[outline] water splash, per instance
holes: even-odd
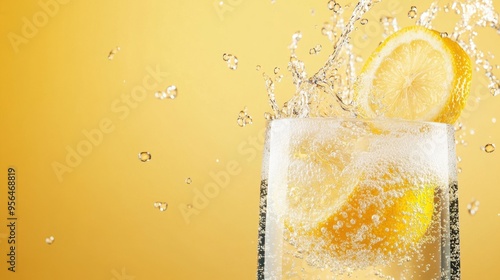
[[[323,24],[320,32],[330,40],[333,49],[325,64],[312,76],[307,75],[305,63],[300,60],[296,52],[299,43],[303,35],[300,31],[294,33],[289,47],[290,57],[287,69],[291,74],[292,81],[295,86],[295,95],[280,106],[275,94],[275,80],[266,74],[263,74],[266,86],[271,111],[265,119],[292,117],[356,117],[353,101],[353,87],[357,78],[356,65],[365,59],[353,52],[353,44],[350,40],[353,32],[358,32],[355,26],[359,20],[360,25],[368,25],[368,20],[362,16],[382,0],[360,0],[353,9],[347,5],[342,6],[337,1],[331,0],[327,2],[327,7],[332,13],[328,21]],[[407,15],[416,20],[415,24],[433,29],[432,23],[440,13],[455,13],[458,17],[451,32],[441,32],[441,36],[456,41],[466,52],[475,64],[475,71],[480,72],[487,78],[489,90],[493,96],[500,95],[500,80],[492,71],[500,67],[492,64],[491,60],[494,56],[488,52],[480,50],[477,45],[477,39],[478,31],[482,29],[492,29],[500,35],[500,26],[498,13],[494,10],[492,0],[456,0],[442,5],[439,1],[433,1],[428,8],[418,14],[416,6],[412,6]],[[381,40],[400,29],[397,18],[385,15],[380,17],[379,23],[383,31]],[[318,53],[312,48],[310,54]]]

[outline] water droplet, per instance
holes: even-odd
[[[261,65],[257,65],[256,68],[257,71],[260,71],[261,69]]]
[[[472,199],[472,200],[467,206],[468,211],[470,215],[475,215],[477,212],[479,208],[480,202],[474,199]]]
[[[186,184],[191,184],[192,183],[192,179],[189,177],[185,179]]]
[[[153,204],[154,207],[159,209],[161,212],[166,211],[168,207],[168,203],[166,202],[165,202],[158,201]]]
[[[251,124],[253,123],[252,118],[247,112],[247,108],[246,107],[241,111],[239,112],[237,122],[240,127],[243,127],[249,124]]]
[[[341,8],[340,4],[333,0],[330,0],[327,5],[328,9],[329,9],[335,12],[336,13],[338,13],[339,12]]]
[[[364,18],[360,20],[361,25],[366,25],[368,23],[368,19]]]
[[[411,8],[409,12],[408,11],[408,16],[410,19],[414,19],[417,15],[417,8],[415,6],[411,6]]]
[[[166,98],[167,97],[167,93],[166,93],[163,91],[158,91],[154,93],[155,97],[156,98],[162,100]]]
[[[45,239],[46,244],[50,245],[53,244],[54,240],[55,242],[55,238],[52,236],[50,236]]]
[[[150,161],[152,157],[150,153],[148,152],[142,152],[138,154],[139,159],[143,162],[147,162]]]
[[[113,60],[116,53],[117,54],[121,49],[120,47],[116,47],[110,51],[108,55],[108,60]]]
[[[166,92],[166,97],[170,98],[171,99],[175,99],[177,97],[178,91],[176,86],[174,85],[170,85],[172,86],[167,87]]]
[[[486,152],[487,153],[491,153],[495,151],[495,144],[489,143],[487,144],[483,147],[482,146],[482,150]]]
[[[275,67],[274,70],[274,74],[278,74],[280,70],[280,68],[279,67]]]
[[[458,167],[457,170],[458,173],[462,173],[462,168],[460,167]]]
[[[231,54],[224,54],[223,58],[225,62],[226,61],[228,68],[232,70],[236,70],[238,67],[238,58],[235,56]]]

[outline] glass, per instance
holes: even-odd
[[[379,120],[367,121],[354,119],[306,118],[302,119],[280,119],[269,122],[263,164],[260,207],[258,279],[458,279],[460,275],[459,254],[457,178],[454,132],[453,126],[437,123],[390,120]]]

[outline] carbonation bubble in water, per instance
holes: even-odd
[[[495,144],[491,143],[486,144],[483,148],[482,146],[482,150],[486,152],[487,153],[491,153],[495,151]]]
[[[493,118],[491,119],[492,123],[496,123],[497,119],[496,121],[496,118]]]
[[[256,68],[257,71],[260,71],[261,70],[261,66],[259,65],[257,65]]]
[[[141,152],[138,154],[138,158],[143,162],[147,162],[150,161],[152,157],[150,153],[148,152]]]
[[[368,19],[364,18],[360,20],[361,25],[366,25],[368,23]]]
[[[280,68],[279,67],[275,67],[274,70],[274,74],[278,74],[280,70]]]
[[[166,93],[163,91],[158,91],[156,92],[155,93],[155,98],[162,100],[166,98],[167,97],[167,93]]]
[[[467,205],[467,208],[470,215],[475,215],[477,212],[479,208],[480,202],[474,199]]]
[[[189,177],[185,179],[186,184],[191,184],[192,183],[192,179]]]
[[[50,236],[45,239],[46,244],[50,245],[53,244],[54,240],[55,242],[55,238],[52,236]]]
[[[166,97],[170,98],[171,99],[175,99],[177,97],[178,91],[176,86],[174,85],[170,85],[172,86],[167,87],[166,92]]]

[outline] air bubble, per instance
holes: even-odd
[[[442,38],[447,38],[449,36],[447,32],[441,32],[440,34]]]
[[[366,25],[368,23],[368,19],[364,18],[360,20],[361,25]]]
[[[279,67],[275,67],[274,70],[274,74],[278,74],[280,70],[280,68]]]
[[[138,158],[143,162],[147,162],[151,160],[152,157],[150,153],[148,152],[142,152],[138,154]]]
[[[185,179],[185,183],[187,184],[191,184],[192,183],[192,179],[189,177]]]
[[[486,144],[486,145],[482,147],[482,150],[486,152],[486,153],[490,153],[494,152],[496,147],[495,148],[495,144],[491,143],[490,143]]]
[[[52,236],[50,236],[45,239],[46,244],[51,245],[52,245],[55,240],[56,239]]]
[[[261,69],[261,65],[257,65],[256,68],[257,71],[260,71]]]
[[[495,124],[497,120],[495,119],[497,118],[493,118],[491,119],[492,123],[494,123]]]
[[[167,87],[166,92],[166,97],[170,98],[171,99],[175,99],[177,97],[178,91],[176,86],[174,85],[170,85],[172,86]]]

